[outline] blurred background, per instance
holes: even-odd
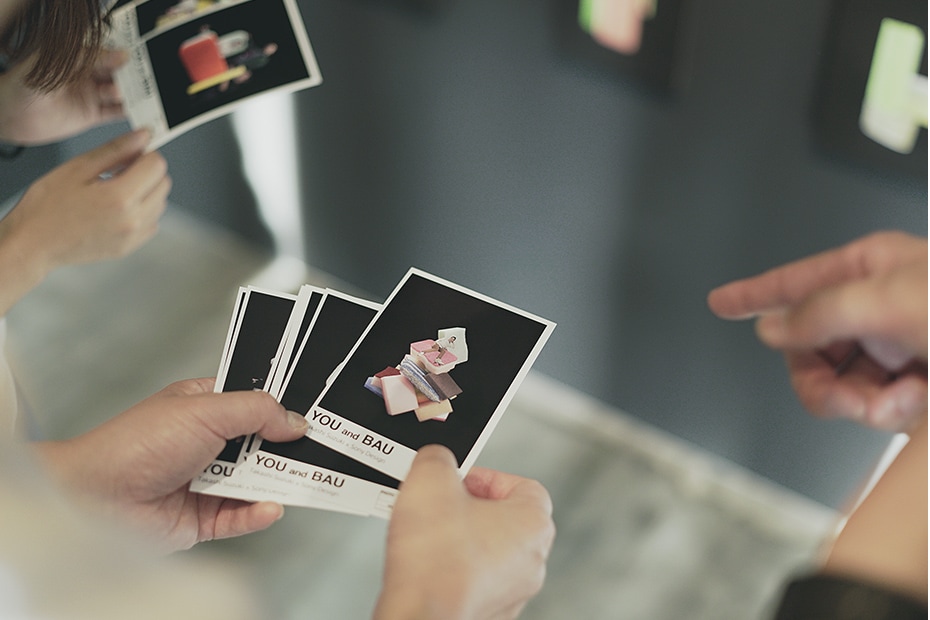
[[[705,307],[706,292],[717,285],[885,228],[927,233],[927,131],[922,127],[910,152],[896,152],[863,132],[857,121],[881,19],[889,17],[918,25],[926,37],[927,5],[920,1],[786,0],[774,4],[660,0],[644,19],[639,47],[623,54],[598,43],[579,23],[577,0],[300,0],[299,4],[324,80],[321,86],[292,95],[269,97],[182,136],[162,149],[174,180],[173,209],[212,232],[259,256],[288,256],[381,300],[411,264],[559,323],[535,368],[535,373],[652,431],[829,513],[842,506],[874,465],[891,437],[847,423],[812,419],[792,393],[781,358],[757,343],[750,324],[720,322]],[[57,145],[31,148],[0,167],[0,185],[8,199],[50,167],[126,129],[115,125]],[[240,273],[223,259],[202,275],[226,312]],[[925,46],[919,72],[927,74]],[[206,356],[218,361],[220,344]]]

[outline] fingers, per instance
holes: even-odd
[[[743,319],[767,313],[799,302],[815,291],[855,279],[881,274],[909,261],[919,258],[921,252],[925,252],[926,241],[901,232],[879,232],[864,237],[839,248],[827,251],[775,268],[757,276],[736,281],[714,289],[708,296],[707,302],[711,310],[721,318],[732,319]]]
[[[109,79],[114,71],[126,63],[129,59],[128,51],[124,49],[101,49],[98,55],[93,68],[94,77],[98,79]]]
[[[260,531],[266,529],[282,518],[284,514],[284,506],[274,502],[265,501],[252,503],[236,500],[225,500],[219,507],[216,517],[212,523],[213,532],[200,532],[200,540],[220,539],[240,536]]]
[[[837,377],[834,364],[824,360],[823,356],[811,351],[791,352],[786,354],[786,361],[792,382],[792,386],[803,406],[814,415],[827,418],[843,418],[862,421],[865,415],[866,399],[861,389],[870,387],[861,377],[859,368],[852,369],[841,377]]]
[[[125,50],[103,50],[100,54],[94,68],[93,75],[94,82],[92,86],[95,92],[98,119],[101,124],[121,119],[125,116],[122,94],[113,77],[113,72],[127,62],[129,57]]]
[[[926,318],[926,301],[921,308],[918,300],[912,307],[902,302],[889,305],[889,299],[904,300],[916,297],[914,290],[901,295],[888,290],[897,285],[881,279],[856,280],[817,292],[782,312],[773,313],[759,318],[756,327],[759,338],[768,346],[779,349],[821,348],[830,343],[845,340],[858,340],[871,356],[888,370],[898,370],[916,356],[923,358],[923,353],[919,349],[926,341]]]
[[[784,311],[762,316],[757,322],[757,335],[767,345],[777,349],[819,348],[836,341],[856,339],[875,330],[877,325],[887,314],[881,299],[876,299],[872,283],[868,281],[856,281],[840,287],[831,287],[813,294]]]
[[[184,414],[194,416],[196,420],[223,441],[250,434],[257,433],[271,441],[291,441],[303,436],[308,427],[307,419],[294,412],[287,411],[267,393],[258,391],[238,391],[234,392],[201,394],[193,396]]]
[[[876,392],[867,403],[865,418],[866,423],[873,427],[893,432],[911,432],[916,424],[922,419],[926,418],[928,393],[925,374],[923,378],[916,376],[906,376],[894,381]]]
[[[212,393],[215,386],[215,378],[197,378],[179,381],[172,384],[163,389],[161,393],[173,395],[192,395],[206,393]]]
[[[552,511],[552,504],[548,491],[537,481],[519,476],[481,467],[473,467],[464,480],[467,489],[472,496],[483,499],[503,500],[508,498],[526,501],[531,504],[542,508],[549,515]]]
[[[458,472],[458,464],[452,452],[446,447],[434,444],[425,446],[418,450],[410,469],[401,487],[406,487],[413,492],[428,494],[436,493],[444,495],[462,488]]]
[[[74,159],[75,171],[87,182],[97,181],[100,176],[117,170],[142,154],[150,139],[150,133],[146,130],[137,130],[122,135]]]
[[[707,301],[711,310],[721,318],[738,320],[748,318],[769,312],[797,302],[819,288],[852,278],[859,268],[857,261],[851,260],[848,251],[841,249],[829,251],[776,268],[757,276],[736,281],[717,288],[710,292]]]
[[[837,375],[834,362],[826,361],[823,355],[807,351],[786,353],[786,358],[794,389],[805,408],[815,415],[827,418],[846,418],[876,428],[892,432],[906,432],[927,413],[927,394],[926,369],[917,365],[902,374],[890,374],[883,367],[864,355],[856,359],[844,373]]]

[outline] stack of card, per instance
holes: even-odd
[[[295,295],[250,288],[239,289],[216,381],[216,391],[261,390],[269,392],[288,409],[305,414],[311,425],[305,437],[295,442],[275,443],[253,435],[232,441],[190,486],[195,492],[254,501],[266,500],[361,515],[389,516],[399,487],[419,447],[438,442],[453,451],[463,476],[473,464],[555,326],[550,322],[416,269],[409,270],[382,306],[332,290],[305,286]]]

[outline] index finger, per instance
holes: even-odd
[[[140,156],[151,139],[151,133],[147,130],[136,130],[122,135],[94,149],[76,157],[73,161],[74,168],[83,181],[90,183],[98,181],[101,175],[112,172],[132,160]]]
[[[550,495],[543,485],[535,480],[491,469],[480,467],[473,467],[464,480],[466,487],[470,494],[477,498],[497,500],[510,499],[521,499],[542,507],[548,515],[552,513],[552,503]]]
[[[167,174],[167,163],[163,156],[155,150],[139,157],[117,175],[106,182],[122,185],[125,189],[123,196],[133,202],[139,202],[146,197],[160,184]]]
[[[807,257],[767,271],[760,275],[735,281],[717,288],[710,292],[707,302],[711,310],[722,319],[743,319],[767,313],[798,303],[817,290],[886,270],[892,266],[912,258],[913,250],[920,242],[907,234],[895,232],[880,232],[862,238],[840,247]]]

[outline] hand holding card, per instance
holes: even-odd
[[[281,517],[281,506],[262,503],[250,504],[217,497],[196,497],[189,492],[185,483],[206,467],[226,439],[257,432],[282,441],[295,438],[304,431],[304,421],[298,416],[289,414],[268,395],[256,392],[214,393],[212,379],[194,379],[173,384],[89,432],[67,441],[38,444],[39,451],[50,470],[63,485],[98,510],[123,518],[131,525],[170,550],[187,548],[203,540],[236,536],[263,529]]]
[[[265,389],[291,410],[306,412],[310,427],[304,439],[283,443],[245,436],[231,443],[191,486],[193,491],[248,500],[273,499],[288,504],[389,517],[400,485],[418,449],[427,444],[443,444],[455,454],[460,477],[469,470],[555,325],[547,321],[416,269],[409,270],[382,307],[329,289],[322,294],[305,286],[297,296],[247,289],[240,291],[218,375],[220,389]]]
[[[378,620],[404,617],[475,618],[515,617],[524,604],[542,588],[546,560],[553,542],[555,530],[551,517],[552,505],[547,491],[536,481],[481,468],[474,468],[462,482],[457,475],[457,463],[449,451],[437,446],[425,446],[417,454],[394,509],[388,533],[384,585],[374,616]]]

